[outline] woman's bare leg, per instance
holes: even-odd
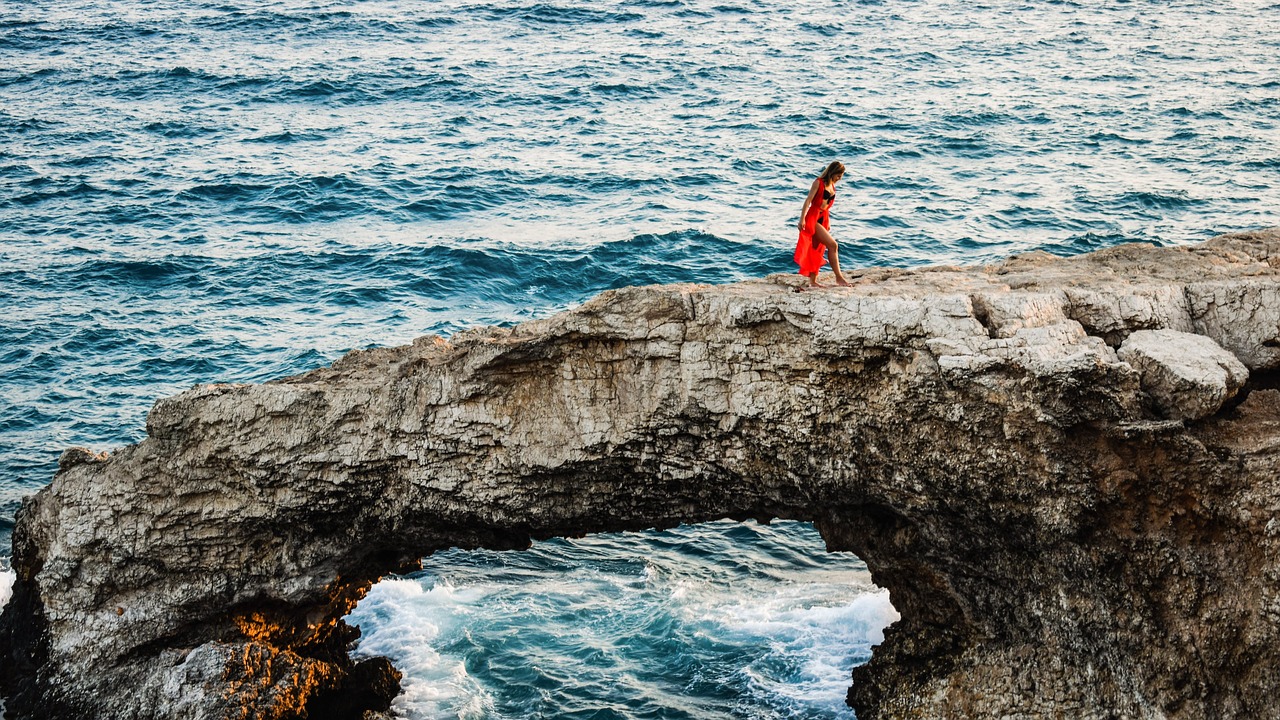
[[[844,277],[840,270],[838,258],[838,243],[830,233],[823,226],[819,225],[815,228],[814,237],[827,248],[829,261],[836,279],[837,285],[844,286],[850,285]]]

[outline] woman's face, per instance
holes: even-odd
[[[839,182],[842,178],[843,177],[843,173],[836,175],[832,177],[832,184],[834,185]]]

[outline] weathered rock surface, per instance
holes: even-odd
[[[532,538],[645,528],[729,517],[815,520],[831,549],[857,552],[902,615],[868,664],[856,669],[849,700],[862,718],[1260,718],[1280,715],[1280,391],[1280,229],[1221,237],[1190,248],[1126,246],[1068,259],[1033,253],[990,267],[863,271],[855,288],[796,293],[785,276],[726,286],[685,285],[623,289],[546,320],[350,354],[331,367],[262,385],[204,385],[154,405],[144,442],[106,454],[68,450],[53,483],[23,504],[14,537],[15,595],[0,617],[0,675],[12,714],[26,718],[346,718],[385,706],[397,676],[384,659],[354,665],[345,652],[354,634],[340,620],[375,579],[446,546],[520,548]]]
[[[1173,330],[1141,330],[1130,335],[1118,350],[1119,358],[1133,366],[1140,373],[1143,388],[1151,397],[1156,407],[1168,417],[1175,419],[1200,419],[1218,411],[1226,401],[1232,398],[1248,379],[1248,369],[1232,354],[1207,337]]]

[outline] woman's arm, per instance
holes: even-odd
[[[803,204],[798,225],[798,228],[803,231],[807,212],[817,193],[820,185],[822,181],[821,178],[816,178],[812,184],[809,192]]]

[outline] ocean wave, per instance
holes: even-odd
[[[56,80],[52,77],[58,74],[59,70],[52,68],[41,68],[30,72],[22,73],[20,72],[16,73],[9,71],[0,71],[0,88],[29,83],[51,82]]]
[[[302,69],[279,75],[246,74],[180,66],[170,68],[126,69],[105,75],[87,74],[60,80],[59,84],[70,87],[80,83],[110,95],[137,100],[148,99],[161,100],[197,96],[221,98],[241,106],[282,103],[334,103],[344,106],[358,106],[405,100],[436,100],[453,103],[478,103],[488,99],[479,88],[461,81],[458,75],[445,75],[437,71],[419,72],[406,67],[372,68],[368,71],[348,74],[316,76]]]
[[[590,86],[589,90],[594,93],[623,95],[635,98],[655,98],[661,95],[659,90],[648,84],[612,83],[597,83]]]
[[[350,616],[362,628],[359,655],[387,655],[406,672],[405,693],[396,700],[396,712],[413,719],[479,712],[491,718],[524,718],[548,711],[563,715],[585,712],[606,695],[626,715],[651,716],[680,712],[682,717],[711,718],[754,707],[804,718],[852,718],[843,702],[850,666],[865,659],[896,615],[885,593],[870,586],[864,566],[851,556],[827,555],[811,525],[783,521],[769,526],[723,522],[631,535],[605,535],[543,542],[524,552],[450,551],[430,556],[421,575],[382,581]],[[781,585],[773,574],[749,571],[757,563],[789,572]],[[822,559],[822,563],[791,564],[796,556]]]
[[[626,11],[603,10],[584,6],[565,6],[548,3],[536,3],[532,5],[495,6],[483,5],[476,7],[476,12],[482,12],[495,20],[515,19],[530,22],[556,25],[623,24],[645,20],[645,15]]]
[[[14,205],[29,207],[40,205],[51,201],[68,200],[80,201],[116,197],[125,197],[124,193],[81,180],[57,181],[42,177],[22,183],[30,191],[15,196],[8,200],[0,200],[0,208]]]
[[[293,31],[305,36],[316,35],[349,35],[363,32],[395,34],[400,31],[400,25],[369,14],[340,10],[308,8],[287,12],[258,8],[246,10],[228,6],[224,12],[206,14],[193,21],[198,28],[218,32],[240,32],[251,33],[265,31],[276,33]]]
[[[220,73],[184,66],[144,69],[123,69],[108,75],[86,75],[79,82],[88,83],[113,95],[135,99],[184,97],[195,93],[214,92],[226,95],[239,94],[249,91],[269,87],[275,80],[270,77]]]
[[[0,35],[0,50],[5,50],[25,53],[46,51],[51,47],[55,47],[66,42],[67,38],[56,29],[48,26],[42,22],[28,22],[4,27]]]
[[[1246,167],[1258,169],[1273,169],[1280,168],[1280,156],[1273,156],[1273,157],[1244,161],[1242,164]]]
[[[173,194],[171,202],[177,205],[212,205],[238,217],[252,217],[271,222],[298,223],[384,212],[386,204],[397,200],[378,183],[341,174],[327,175],[274,177],[255,175],[239,175],[224,177],[180,189]]]
[[[1132,236],[1119,232],[1107,232],[1087,231],[1072,235],[1061,241],[1047,244],[1042,248],[1053,255],[1070,256],[1114,246],[1135,240]],[[1153,244],[1162,245],[1159,240],[1152,238]]]
[[[1011,114],[982,109],[976,109],[960,113],[950,113],[942,116],[942,121],[949,125],[964,127],[985,127],[1018,121],[1019,117]]]
[[[1098,132],[1088,135],[1086,139],[1091,144],[1118,143],[1132,145],[1145,145],[1153,142],[1149,139],[1145,138],[1132,137],[1113,132]]]
[[[1116,195],[1106,201],[1111,206],[1119,208],[1150,210],[1176,210],[1185,209],[1205,204],[1205,200],[1193,196],[1186,190],[1176,190],[1167,192],[1145,191],[1127,192]]]

